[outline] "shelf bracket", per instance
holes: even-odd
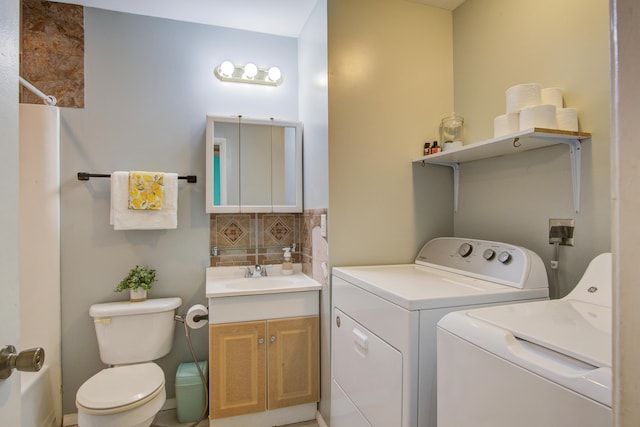
[[[574,208],[577,214],[580,210],[581,168],[581,144],[579,139],[570,139],[568,140],[560,140],[557,142],[569,145],[572,179]]]
[[[433,164],[444,166],[451,167],[453,172],[454,197],[454,213],[457,213],[458,209],[459,191],[459,183],[460,167],[459,163],[451,162],[433,162]]]

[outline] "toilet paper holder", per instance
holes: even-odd
[[[209,317],[208,314],[197,314],[193,316],[193,321],[198,322],[201,320],[208,320]],[[185,322],[185,315],[177,315],[179,314],[175,315],[175,320],[181,322]]]
[[[198,314],[192,317],[194,322],[198,322],[202,320],[208,320],[209,317],[207,313],[202,315]],[[174,320],[184,323],[186,320],[185,315],[182,315],[176,314],[174,318]]]
[[[202,320],[208,320],[209,318],[208,314],[198,314],[194,316],[193,319],[196,322],[198,322]]]
[[[192,329],[197,329],[204,326],[208,323],[209,316],[207,307],[200,304],[196,304],[188,309],[187,313],[183,315],[176,314],[174,318],[177,321],[184,323],[188,327]]]

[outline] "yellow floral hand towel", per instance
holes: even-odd
[[[129,174],[129,188],[128,208],[135,210],[158,210],[162,209],[164,196],[164,173],[160,172],[132,171]]]

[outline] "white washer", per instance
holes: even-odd
[[[414,264],[333,268],[332,285],[333,310],[332,329],[332,352],[331,427],[436,427],[436,324],[443,315],[454,310],[515,302],[548,299],[547,275],[541,260],[535,253],[523,248],[503,243],[459,238],[439,238],[428,242],[419,253]]]
[[[438,324],[438,427],[537,427],[541,426],[576,427],[600,427],[612,425],[611,404],[612,396],[611,349],[612,341],[611,312],[612,259],[609,253],[598,256],[592,261],[575,289],[563,299],[501,306],[447,314]]]

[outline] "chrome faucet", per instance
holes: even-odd
[[[250,267],[246,267],[245,277],[249,278],[253,278],[266,277],[267,275],[267,268],[259,265],[260,264],[255,264],[253,272]]]

